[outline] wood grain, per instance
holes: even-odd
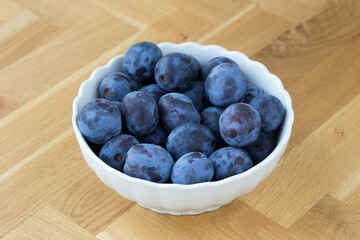
[[[182,239],[199,239],[198,237],[181,226],[174,223],[168,219],[166,215],[157,214],[149,210],[145,210],[137,204],[135,204],[123,214],[114,222],[98,234],[96,235],[100,240],[119,239],[175,239],[179,237]],[[136,231],[131,230],[136,228]],[[144,219],[148,219],[145,222]]]
[[[0,239],[259,239],[360,239],[360,161],[358,150],[360,139],[360,6],[358,0],[265,0],[156,0],[127,1],[123,0],[0,0]],[[292,135],[286,152],[273,173],[252,192],[213,212],[192,216],[174,216],[157,214],[123,198],[103,184],[85,163],[73,133],[71,124],[72,102],[82,82],[99,66],[106,64],[113,57],[124,52],[137,41],[174,42],[194,41],[204,44],[218,44],[230,50],[240,50],[253,59],[263,62],[272,73],[279,76],[292,98],[295,118]]]
[[[291,5],[287,0],[252,0],[256,3],[262,8],[284,19],[291,21],[295,23],[302,21],[310,16],[319,9],[320,9],[326,4],[326,0],[320,0],[316,1],[308,0],[295,0],[291,1]]]
[[[287,230],[266,217],[239,200],[237,200],[226,206],[222,207],[221,211],[210,212],[199,216],[185,216],[181,217],[175,216],[169,216],[170,219],[182,226],[202,239],[279,239],[296,239],[295,235],[290,234]]]
[[[360,31],[360,18],[345,14],[345,12],[338,8],[334,4],[330,4],[311,18],[300,24],[288,30],[260,51],[254,55],[254,59],[262,62],[268,67],[270,71],[276,73],[287,87],[299,80],[307,73],[313,69],[322,61],[330,55],[337,49],[342,47],[353,39],[357,38]]]
[[[0,49],[1,53],[0,60],[0,69],[10,64],[23,57],[30,52],[46,43],[61,33],[61,30],[45,21],[39,19],[36,15],[29,11],[26,11],[21,14],[6,23],[7,24],[0,25]],[[8,32],[9,28],[12,31]]]
[[[351,194],[347,195],[344,199],[342,199],[343,202],[348,205],[351,206],[359,211],[360,211],[360,187],[356,188]]]
[[[242,15],[226,28],[219,31],[214,35],[204,41],[205,44],[221,44],[223,47],[240,51],[250,56],[257,52],[268,44],[268,43],[276,38],[291,26],[290,23],[258,7],[253,7]],[[250,22],[253,24],[248,24]]]
[[[51,203],[54,207],[92,234],[95,235],[108,225],[114,221],[131,207],[134,203],[120,196],[114,191],[105,186],[98,178],[95,173],[91,173],[69,188]]]
[[[359,239],[360,235],[359,231],[360,225],[360,212],[353,209],[341,202],[329,196],[326,196],[320,201],[289,229],[290,232],[294,232],[302,239],[325,239],[323,240],[332,239]]]
[[[301,141],[339,110],[360,93],[360,82],[355,77],[360,71],[357,67],[360,63],[358,56],[360,53],[360,38],[356,38],[336,51],[326,59],[316,66],[313,70],[309,72],[296,83],[288,87],[288,91],[292,96],[294,103],[293,107],[295,112],[299,113],[293,128],[292,141],[289,145],[289,149]]]
[[[346,11],[347,14],[351,15],[360,16],[360,2],[356,0],[332,0],[330,1],[337,5],[337,7],[338,7]]]
[[[110,16],[103,15],[94,17],[91,22],[90,20],[85,24],[80,24],[68,29],[62,34],[52,41],[45,44],[30,55],[25,56],[15,63],[8,66],[0,71],[0,94],[5,100],[0,113],[0,118],[8,114],[43,91],[45,91],[54,84],[72,73],[107,50],[115,46],[122,39],[124,39],[136,31],[136,28]],[[92,34],[93,30],[97,32],[97,35]],[[24,81],[24,79],[31,79],[31,81]],[[46,66],[46,71],[41,70]],[[86,62],[82,59],[87,58]]]
[[[218,24],[222,23],[230,18],[247,7],[252,4],[251,0],[231,1],[233,0],[224,0],[219,4],[218,0],[200,0],[196,1],[188,0],[174,0],[171,2],[175,2],[179,9],[184,9],[190,12],[194,15],[205,20],[207,22],[214,24]]]
[[[69,219],[67,218],[51,206],[47,205],[41,209],[22,223],[15,228],[10,232],[0,239],[2,240],[27,239],[37,239],[41,240],[56,239],[60,240],[67,239],[72,239],[76,240],[83,239],[91,239],[95,240],[96,238]],[[48,228],[44,228],[44,226],[49,226]]]
[[[20,163],[25,158],[39,148],[46,142],[55,138],[71,127],[70,118],[71,120],[71,113],[69,109],[81,83],[85,79],[89,78],[91,73],[97,66],[106,64],[114,55],[114,53],[124,51],[131,43],[131,41],[124,41],[116,47],[101,55],[89,63],[49,89],[26,104],[21,106],[18,110],[9,115],[5,118],[0,120],[0,131],[6,136],[11,136],[11,141],[6,137],[0,139],[0,148],[4,153],[0,162],[0,174],[4,174],[15,165]],[[28,138],[26,140],[21,137],[26,131]],[[52,111],[53,109],[57,109],[51,114],[47,114]],[[22,151],[25,147],[29,151]],[[43,124],[38,124],[40,122]]]
[[[0,3],[0,24],[1,24],[5,23],[19,15],[23,12],[26,11],[26,8],[19,4],[14,1],[10,0],[1,0]]]
[[[101,9],[90,3],[86,0],[79,0],[75,1],[67,0],[63,0],[59,1],[55,0],[16,0],[20,5],[25,7],[35,13],[40,17],[52,24],[61,28],[65,29],[70,28],[75,25],[83,23],[89,21],[90,24],[93,18],[97,18],[101,22],[105,12]]]
[[[116,15],[120,15],[121,18],[125,18],[132,22],[135,22],[135,25],[144,27],[154,22],[161,20],[162,18],[172,14],[173,12],[177,10],[176,6],[167,0],[159,0],[156,5],[151,1],[144,0],[136,1],[132,1],[120,0],[116,1],[108,0],[90,0],[95,3]]]
[[[81,154],[78,150],[77,143],[73,134],[70,130],[63,135],[59,135],[59,140],[37,154],[33,154],[33,159],[29,159],[27,163],[19,168],[12,174],[4,179],[0,182],[0,236],[2,236],[46,204],[67,188],[71,184],[80,180],[85,175],[91,171],[86,165],[82,158]],[[58,144],[60,140],[62,144]]]
[[[136,238],[143,239],[171,239],[176,238],[175,232],[181,232],[184,239],[290,239],[295,239],[293,235],[289,234],[285,228],[283,228],[255,211],[245,204],[236,199],[234,202],[229,205],[222,207],[221,211],[217,211],[209,213],[202,214],[198,216],[180,216],[160,215],[149,210],[143,210],[140,206],[135,205],[129,210],[129,214],[125,214],[120,217],[107,228],[96,236],[102,240],[113,239],[132,239]],[[150,227],[140,227],[144,223],[143,218],[145,217],[152,220],[147,224],[155,225],[156,229],[160,229],[160,231],[152,232]],[[140,230],[135,233],[128,229],[135,228]]]
[[[360,184],[360,168],[357,168],[342,182],[337,186],[330,191],[329,195],[341,201],[344,201],[344,199],[349,198],[354,194],[356,195],[357,189]]]

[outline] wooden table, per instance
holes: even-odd
[[[360,2],[356,0],[295,0],[192,1],[188,0],[131,1],[125,0],[0,0],[0,235],[1,239],[239,239],[360,239]],[[205,44],[218,44],[232,50],[242,51],[253,59],[263,62],[272,72],[280,77],[292,97],[295,116],[293,131],[287,150],[274,172],[253,191],[214,212],[193,216],[174,216],[157,214],[123,198],[100,182],[84,161],[71,126],[72,102],[82,81],[88,78],[93,69],[104,64],[115,55],[123,54],[130,45],[141,40],[176,42],[193,41]]]

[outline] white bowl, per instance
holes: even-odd
[[[251,83],[261,86],[267,93],[276,96],[282,103],[286,110],[286,115],[280,133],[277,147],[264,161],[245,172],[219,181],[202,183],[190,185],[168,184],[161,184],[130,177],[108,166],[93,153],[80,132],[76,121],[76,117],[85,104],[91,100],[97,97],[97,90],[101,79],[111,72],[122,71],[122,62],[123,56],[117,56],[113,58],[105,65],[94,70],[89,79],[83,82],[79,90],[78,96],[74,99],[73,108],[72,124],[83,155],[90,168],[95,172],[102,182],[119,193],[124,197],[156,212],[178,215],[195,214],[214,210],[233,201],[236,198],[249,192],[253,189],[273,171],[278,161],[284,152],[290,137],[294,118],[294,114],[290,96],[283,86],[279,78],[269,72],[265,66],[259,62],[253,61],[242,53],[234,51],[229,51],[219,46],[213,45],[203,46],[196,43],[188,42],[182,44],[162,43],[158,45],[162,51],[163,55],[173,52],[181,52],[190,54],[197,58],[202,65],[209,60],[218,56],[225,56],[235,61]]]

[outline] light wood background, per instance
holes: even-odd
[[[356,0],[198,0],[161,0],[155,1],[99,0],[0,0],[0,239],[259,239],[360,239],[360,1]],[[123,54],[130,45],[141,40],[176,42],[193,41],[205,44],[219,44],[229,49],[242,51],[253,59],[263,62],[275,74],[279,76],[292,97],[295,114],[293,133],[286,152],[274,172],[253,191],[214,212],[193,216],[179,217],[154,213],[126,200],[102,184],[86,164],[81,154],[71,126],[72,103],[82,81],[89,77],[94,68],[104,64],[115,55]]]

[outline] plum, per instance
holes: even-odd
[[[148,134],[153,131],[154,131],[157,126],[159,119],[159,113],[157,105],[155,101],[151,96],[146,93],[138,91],[134,91],[127,94],[123,99],[120,105],[120,107],[126,129],[132,134],[136,136],[140,136]]]
[[[209,159],[213,164],[215,171],[216,180],[221,180],[229,177],[235,175],[242,173],[249,169],[254,165],[250,157],[246,151],[240,148],[230,147],[226,147],[217,150],[209,156]]]
[[[170,133],[168,137],[166,146],[168,151],[173,157],[176,160],[185,154],[191,152],[201,152],[207,156],[214,150],[216,142],[215,138],[213,134],[209,128],[198,123],[185,123],[178,126]]]
[[[170,53],[159,60],[155,67],[155,79],[160,88],[166,91],[171,92],[176,92],[184,90],[189,86],[190,82],[197,80],[200,69],[200,65],[196,59],[192,56],[188,54],[180,53]]]
[[[153,76],[155,66],[158,61],[162,56],[162,52],[158,46],[152,42],[144,41],[145,42],[140,42],[133,45],[128,49],[124,56],[123,64],[123,68],[126,73],[133,79],[140,81],[145,81],[149,79]]]
[[[248,104],[242,103],[235,103],[226,108],[220,117],[219,122],[220,133],[225,142],[231,146],[238,147],[244,147],[256,141],[260,133],[261,129],[261,121],[259,113],[253,107]]]
[[[168,93],[162,97],[159,101],[158,106],[159,109],[161,122],[164,128],[169,132],[170,132],[179,125],[187,122],[191,122],[200,123],[201,118],[200,115],[195,108],[192,102],[188,97],[183,94],[177,93]]]
[[[244,74],[240,70],[240,69],[232,64],[227,63],[223,63],[215,67],[210,73],[206,79],[205,85],[205,89],[206,95],[208,99],[213,105],[221,107],[226,107],[232,104],[237,102],[241,99],[245,92],[246,88],[246,80]]]
[[[121,134],[112,138],[104,144],[100,151],[99,156],[99,158],[105,162],[109,166],[122,172],[125,161],[124,157],[128,150],[133,146],[140,143],[139,142],[135,137],[125,134]]]
[[[212,163],[203,153],[197,152],[192,152],[184,155],[175,162],[172,169],[171,175],[171,179],[173,183],[178,184],[192,184],[204,182],[209,182],[212,178],[214,174],[214,168]]]
[[[130,149],[125,156],[124,174],[129,176],[146,180],[159,183],[165,183],[170,179],[172,166],[173,168],[174,161],[168,152],[160,146],[152,144],[137,144]]]
[[[110,101],[105,99],[94,99],[86,104],[80,112],[77,117],[77,123],[80,131],[85,137],[89,141],[96,144],[103,144],[112,137],[117,135],[121,133],[122,129],[122,121],[121,114],[117,106]]]

